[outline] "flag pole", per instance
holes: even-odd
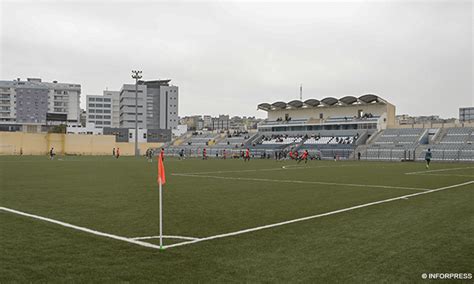
[[[163,163],[163,154],[162,152],[159,156],[158,161],[158,177],[159,191],[158,195],[159,203],[159,229],[160,249],[162,250],[164,249],[163,244],[163,211],[162,190],[162,186],[165,182],[166,180],[165,175],[165,171]]]
[[[160,177],[159,186],[159,225],[160,243],[160,249],[163,249],[162,225],[162,186],[161,179]]]

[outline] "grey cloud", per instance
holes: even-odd
[[[374,92],[394,103],[398,112],[418,115],[439,114],[445,117],[455,117],[459,106],[474,105],[472,78],[472,3],[467,1],[433,2],[386,1],[382,2],[274,2],[257,3],[213,2],[101,2],[13,2],[3,1],[1,7],[0,75],[2,79],[36,76],[49,80],[56,80],[82,83],[84,94],[100,94],[104,88],[117,89],[125,82],[131,82],[130,69],[141,68],[146,79],[171,78],[173,83],[180,86],[180,115],[200,113],[243,115],[265,115],[256,111],[256,105],[261,102],[298,98],[299,84],[303,82],[304,96],[317,98]]]

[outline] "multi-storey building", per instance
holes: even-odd
[[[135,91],[135,84],[124,84],[122,88],[119,93],[119,128],[135,128],[135,116],[136,114],[135,107],[137,103],[138,114],[137,116],[138,124],[138,128],[147,128],[147,123],[145,113],[147,110],[147,90],[145,85],[137,85],[138,91],[137,102],[136,104]]]
[[[214,130],[228,130],[230,127],[230,122],[229,115],[219,115],[218,117],[212,118],[212,124],[211,129]]]
[[[178,112],[178,87],[169,84],[170,80],[156,80],[152,81],[138,81],[138,127],[145,129],[176,129],[179,123]],[[124,84],[122,88],[118,93],[119,101],[119,127],[124,128],[135,128],[135,84]]]
[[[7,125],[14,125],[35,124],[42,125],[47,124],[48,117],[59,117],[62,121],[72,123],[80,123],[80,106],[81,84],[58,83],[57,81],[50,82],[43,82],[38,78],[28,78],[25,82],[19,79],[11,81],[0,81],[0,124]]]
[[[139,85],[143,85],[146,86],[146,124],[148,129],[176,129],[179,123],[178,110],[178,98],[179,96],[178,87],[169,84],[170,80],[154,80],[152,81],[139,81]]]
[[[111,112],[111,127],[119,127],[120,125],[120,103],[119,105],[120,97],[120,92],[118,91],[111,91],[105,90],[107,91],[103,91],[104,98],[105,97],[110,97],[111,99],[111,103],[112,107]]]
[[[107,96],[86,95],[87,117],[87,125],[93,123],[98,128],[108,127],[112,127],[112,98]]]
[[[170,80],[155,80],[153,81],[138,81],[138,85],[132,84],[124,84],[120,91],[111,91],[107,90],[103,92],[103,96],[87,96],[87,124],[93,124],[98,128],[113,128],[114,133],[118,131],[117,129],[128,129],[128,139],[133,139],[134,135],[135,121],[135,105],[137,104],[137,113],[139,133],[139,140],[150,139],[146,138],[147,130],[154,136],[158,135],[155,130],[167,130],[176,129],[179,123],[178,112],[178,87],[169,84]],[[136,88],[137,86],[137,103],[135,95]]]
[[[459,109],[459,119],[461,122],[465,122],[474,121],[474,107],[465,107]]]

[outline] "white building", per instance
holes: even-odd
[[[112,102],[112,116],[111,127],[119,127],[120,125],[120,105],[119,100],[120,102],[120,91],[111,91],[105,90],[107,91],[103,91],[104,98],[105,97],[110,97]]]
[[[156,80],[152,81],[138,81],[138,128],[147,129],[176,129],[179,123],[178,110],[179,105],[178,96],[179,98],[178,86],[169,85],[170,80]],[[124,84],[119,92],[119,128],[135,128],[135,84]]]
[[[178,137],[183,135],[187,133],[188,129],[188,126],[185,124],[180,124],[174,129],[172,129],[172,134],[174,137]]]
[[[135,92],[135,84],[124,84],[122,88],[119,93],[119,127],[122,128],[129,128],[127,129],[135,128],[135,113],[136,115],[135,107],[136,103]],[[146,86],[142,85],[138,85],[138,97],[137,101],[138,111],[137,110],[138,116],[138,128],[146,129],[147,127],[145,113],[147,109],[147,97]]]
[[[139,84],[146,86],[147,100],[147,109],[146,113],[147,119],[147,128],[152,129],[176,129],[179,123],[178,111],[179,107],[179,88],[168,83],[172,80],[154,80],[152,81],[139,81]]]
[[[139,81],[137,89],[138,91],[138,116],[138,129],[177,129],[179,123],[178,110],[178,87],[169,85],[170,80],[156,80],[154,81]],[[104,91],[102,96],[87,96],[87,124],[93,123],[99,128],[109,127],[114,128],[118,128],[135,129],[135,84],[124,84],[120,91]]]
[[[116,91],[104,91],[104,96],[90,95],[86,96],[87,124],[95,124],[97,128],[110,127],[119,127],[120,122],[119,119],[119,96],[120,92]]]
[[[111,127],[112,123],[112,98],[103,96],[89,95],[86,98],[86,104],[87,114],[86,125],[95,124],[96,128]]]

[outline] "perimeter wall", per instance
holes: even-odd
[[[16,132],[0,132],[0,155],[19,155],[21,150],[24,155],[47,155],[50,149],[54,146],[54,153],[61,155],[112,155],[112,148],[120,148],[120,154],[125,156],[134,155],[134,143],[122,142],[115,142],[115,136],[111,135],[95,135],[73,134],[34,133]],[[163,143],[146,143],[139,143],[140,154],[144,154],[147,148],[152,148],[161,147]]]

